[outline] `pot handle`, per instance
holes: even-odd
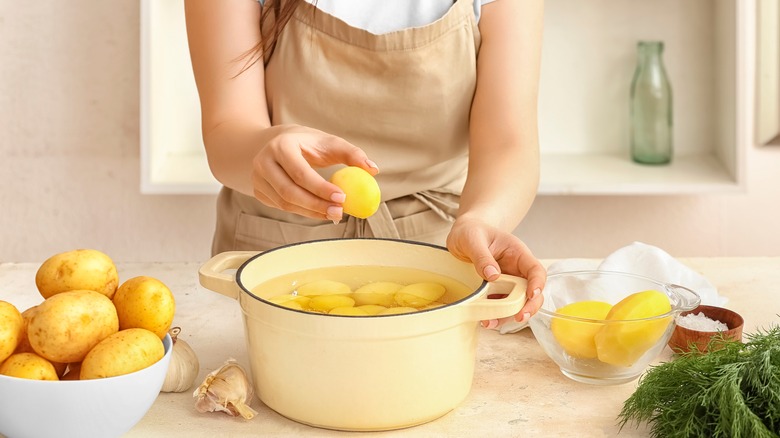
[[[464,306],[468,321],[476,321],[496,319],[512,316],[516,314],[521,310],[527,299],[526,293],[527,281],[523,278],[505,274],[501,274],[497,280],[488,283],[486,289],[486,293],[480,298]],[[502,298],[487,298],[493,294],[507,295]]]
[[[254,251],[227,251],[216,255],[202,265],[199,270],[199,280],[201,285],[208,289],[234,299],[238,298],[240,290],[238,284],[234,275],[224,273],[224,271],[238,268],[249,259],[260,252]]]

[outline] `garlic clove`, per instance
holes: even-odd
[[[182,339],[177,338],[181,331],[180,327],[174,327],[168,331],[173,341],[172,354],[170,364],[167,372],[166,377],[161,389],[162,392],[183,392],[189,390],[192,386],[200,370],[198,358],[194,351],[188,343]]]
[[[232,357],[224,365],[208,374],[202,384],[194,391],[193,396],[197,399],[195,406],[199,412],[223,412],[232,416],[241,416],[246,419],[252,418],[258,413],[249,406],[253,396],[253,389],[245,371]]]

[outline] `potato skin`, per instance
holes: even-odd
[[[148,276],[139,276],[130,279],[121,284],[116,293],[113,300],[119,319],[119,329],[123,330],[131,328],[144,328],[157,334],[160,339],[164,338],[171,326],[175,312],[175,299],[169,288],[159,280]]]
[[[37,311],[37,305],[29,308],[22,312],[21,315],[23,318],[23,323],[21,328],[19,341],[15,350],[14,353],[34,353],[32,347],[29,342],[29,339],[27,335],[29,322],[31,318]]]
[[[31,317],[28,327],[28,338],[31,346],[36,353],[50,361],[64,363],[80,362],[93,347],[110,335],[118,331],[118,317],[113,303],[105,295],[89,290],[78,290],[56,294],[38,305],[37,311]]]
[[[111,299],[116,291],[119,283],[119,279],[116,266],[109,256],[97,250],[91,249],[78,249],[53,255],[42,264],[36,273],[35,279],[36,285],[41,295],[46,299],[56,294],[73,290],[92,290],[100,293]]]
[[[20,378],[36,380],[59,380],[57,371],[52,363],[34,353],[18,353],[12,355],[4,361],[0,367],[0,374]]]
[[[140,328],[133,328],[122,330],[108,337],[95,346],[87,355],[81,364],[80,379],[82,380],[112,377],[131,373],[145,368],[159,361],[164,355],[164,347],[160,338],[154,333],[148,330]]]
[[[11,303],[4,301],[0,301],[0,363],[12,355],[17,347],[21,337],[24,323],[24,319],[18,309]]]

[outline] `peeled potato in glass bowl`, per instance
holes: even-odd
[[[579,382],[601,385],[609,385],[627,383],[637,378],[665,347],[675,327],[675,316],[696,307],[701,300],[696,293],[682,286],[670,284],[630,273],[592,270],[549,274],[544,291],[545,299],[543,306],[529,321],[530,327],[543,350],[557,364],[564,375]]]

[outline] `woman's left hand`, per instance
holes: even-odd
[[[523,241],[513,234],[501,230],[475,219],[466,219],[461,217],[456,220],[447,238],[447,246],[450,252],[459,259],[473,263],[480,276],[489,281],[497,279],[501,273],[522,277],[527,280],[527,301],[515,318],[519,322],[525,322],[538,311],[543,302],[543,296],[541,292],[545,284],[547,275],[546,270]]]

